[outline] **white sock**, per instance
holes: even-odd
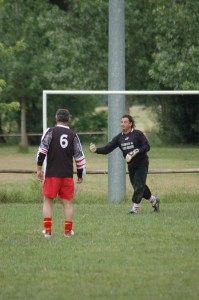
[[[151,202],[153,206],[156,202],[156,197],[153,195],[152,194],[149,200],[150,204]]]
[[[138,213],[138,212],[140,209],[140,202],[139,204],[135,203],[134,202],[132,209],[133,212]]]

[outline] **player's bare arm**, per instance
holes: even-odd
[[[42,166],[37,166],[36,180],[37,179],[39,181],[43,181],[43,175]]]

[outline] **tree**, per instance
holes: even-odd
[[[2,97],[6,101],[14,96],[19,100],[24,114],[20,119],[25,121],[21,125],[25,136],[26,130],[25,123],[29,131],[40,131],[42,127],[41,99],[42,89],[108,89],[108,1],[96,0],[81,1],[77,0],[51,0],[45,1],[29,0],[28,4],[23,0],[8,1],[3,2],[0,12],[0,32],[2,40],[7,46],[12,46],[17,40],[24,39],[25,48],[22,49],[11,58],[4,60],[1,65],[7,85]],[[180,0],[172,1],[153,0],[145,1],[126,0],[126,89],[194,89],[198,88],[198,42],[196,38],[198,29],[198,4],[196,0],[188,2]],[[82,115],[93,110],[96,104],[96,99],[91,102],[88,97],[65,96],[61,97],[50,96],[48,112],[53,116],[57,106],[67,105],[73,115]],[[26,112],[27,114],[27,122],[25,122]],[[162,115],[163,108],[159,114]]]
[[[158,115],[157,113],[160,129],[160,138],[161,136],[164,143],[177,144],[197,144],[199,140],[199,105],[198,96],[188,95],[184,96],[174,96],[169,98],[163,95],[160,103],[157,107]]]
[[[2,119],[5,118],[5,115],[11,113],[9,112],[18,111],[20,108],[19,102],[13,101],[7,104],[3,102],[1,102],[1,94],[6,87],[6,83],[4,79],[0,79],[0,133],[3,133],[2,126]],[[5,58],[6,57],[11,56],[15,53],[13,52],[19,51],[19,49],[23,47],[23,41],[18,41],[15,46],[7,48],[6,48],[4,44],[0,43],[0,62],[3,62]],[[1,142],[4,142],[4,138],[0,138]]]
[[[126,90],[140,90],[149,89],[154,85],[153,80],[150,76],[148,72],[152,65],[153,61],[152,55],[155,50],[155,26],[154,18],[152,12],[154,8],[154,4],[150,3],[150,1],[127,1],[126,2]]]
[[[51,83],[51,88],[53,89],[69,87],[71,89],[107,89],[108,83],[108,28],[108,7],[107,3],[100,0],[90,1],[92,0],[84,1],[75,0],[70,2],[67,12],[57,21],[56,19],[52,19],[51,30],[46,31],[46,36],[48,40],[48,53],[51,63],[46,71],[46,77]],[[55,27],[58,30],[54,31]]]
[[[69,10],[68,9],[69,3],[70,5],[70,0],[49,0],[50,3],[55,4],[61,9],[65,11]]]
[[[10,47],[18,41],[23,39],[25,46],[3,61],[2,66],[4,77],[7,83],[7,86],[2,97],[6,101],[15,97],[20,102],[21,110],[21,147],[25,149],[28,145],[26,129],[26,112],[28,100],[34,101],[34,97],[38,97],[37,90],[41,86],[44,81],[40,76],[38,76],[43,64],[40,56],[36,54],[42,46],[41,39],[38,39],[38,35],[43,33],[37,30],[38,28],[37,16],[40,8],[39,5],[34,7],[34,4],[29,2],[28,7],[23,0],[17,0],[13,2],[8,1],[4,2],[1,12],[1,35],[4,43]],[[39,4],[39,1],[35,1],[35,4]]]
[[[157,5],[153,12],[153,16],[155,20],[156,26],[155,38],[156,42],[156,49],[153,55],[154,62],[149,72],[150,76],[157,82],[163,86],[171,89],[182,90],[199,90],[199,84],[198,80],[199,76],[199,70],[198,66],[199,56],[199,41],[198,37],[199,21],[199,3],[197,0],[187,1],[180,0],[182,1],[155,1]]]
[[[191,1],[182,1],[154,1],[157,5],[153,11],[153,15],[156,25],[155,38],[156,44],[156,48],[153,55],[154,62],[149,71],[149,75],[153,78],[155,82],[159,83],[161,89],[182,90],[199,90],[199,69],[198,65],[199,57],[199,41],[197,37],[199,28],[199,2],[195,0]],[[181,143],[197,143],[199,140],[199,96],[178,96],[162,101],[158,117],[162,135],[166,141]]]
[[[70,39],[68,31],[69,25],[64,11],[60,11],[58,7],[50,5],[46,2],[36,1],[30,0],[28,7],[24,0],[16,0],[14,3],[9,1],[5,2],[1,14],[1,20],[2,38],[6,44],[11,45],[17,40],[23,38],[25,47],[11,58],[8,58],[2,62],[2,67],[7,84],[3,97],[5,101],[14,96],[20,101],[21,107],[21,146],[27,148],[27,129],[33,128],[34,123],[34,131],[38,128],[42,128],[41,99],[42,89],[67,89],[83,87],[83,73],[81,79],[78,74],[80,69],[83,70],[82,66],[73,70],[72,65],[72,61],[76,57],[72,58],[72,52],[75,51],[73,46],[75,43],[77,52],[78,45],[74,39],[69,44],[65,42]],[[88,105],[88,99],[82,98],[81,105],[69,105],[73,108],[72,115],[81,108],[81,114],[84,110],[88,111],[93,109],[97,103],[93,100],[92,104]],[[66,97],[63,97],[59,103],[65,103]],[[57,107],[52,100],[51,107]],[[28,114],[28,120],[26,123],[26,111]],[[70,103],[74,97],[69,97]]]

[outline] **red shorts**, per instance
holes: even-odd
[[[73,178],[68,178],[50,177],[46,177],[44,183],[43,190],[44,196],[48,197],[53,199],[57,197],[57,196],[62,199],[72,200],[74,195],[74,182]]]

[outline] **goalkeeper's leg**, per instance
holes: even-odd
[[[153,209],[154,207],[154,212],[159,212],[160,200],[158,197],[152,194],[148,186],[146,184],[144,192],[143,197],[144,198],[149,201],[152,205]]]
[[[129,169],[129,174],[130,180],[133,186],[134,190],[134,192],[132,198],[133,206],[131,210],[130,209],[130,213],[136,213],[139,211],[140,207],[141,200],[142,200],[145,189],[146,179],[148,171],[148,166],[142,166],[133,170]]]

